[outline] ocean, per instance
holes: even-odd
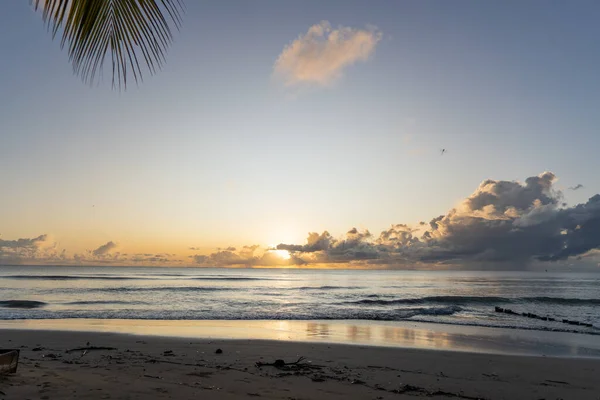
[[[0,269],[0,320],[65,319],[241,320],[411,321],[442,324],[569,332],[591,335],[600,335],[600,274],[587,273],[509,272],[446,272],[350,270],[256,269],[68,267],[46,267],[4,266]],[[496,308],[509,309],[513,313],[497,312]],[[536,314],[539,318],[524,314]]]

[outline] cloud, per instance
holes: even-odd
[[[65,258],[65,251],[58,250],[58,246],[47,234],[43,234],[36,237],[30,238],[21,238],[14,240],[4,240],[0,239],[0,265],[21,264],[25,264],[33,262],[59,262]]]
[[[48,235],[44,234],[34,238],[22,238],[15,240],[4,240],[0,239],[0,248],[5,249],[19,249],[36,250],[44,244],[48,239]]]
[[[334,236],[328,231],[308,233],[305,243],[282,243],[270,249],[256,245],[218,248],[212,253],[190,255],[186,264],[174,254],[162,253],[120,253],[115,242],[110,241],[92,250],[71,256],[47,235],[11,240],[0,239],[0,265],[36,264],[87,265],[101,264],[124,265],[188,265],[192,262],[199,266],[305,266],[324,264],[366,268],[416,268],[433,269],[466,268],[514,269],[547,264],[597,266],[600,259],[600,194],[591,197],[587,202],[571,207],[564,203],[561,191],[556,188],[557,177],[551,171],[527,178],[524,182],[487,179],[482,182],[474,191],[446,213],[432,218],[429,222],[421,221],[414,225],[397,223],[378,233],[352,228],[342,235]]]
[[[100,246],[91,252],[94,256],[99,257],[104,256],[108,254],[118,246],[114,243],[115,242],[110,241],[105,244]]]
[[[375,28],[359,29],[341,26],[336,29],[332,28],[329,22],[323,20],[321,23],[311,26],[306,33],[302,35],[285,47],[275,63],[274,68],[275,75],[282,79],[287,86],[292,86],[300,84],[313,84],[325,86],[330,84],[341,77],[345,68],[360,61],[366,61],[371,56],[382,37],[382,33]]]
[[[581,184],[578,184],[572,187],[569,187],[569,189],[575,191],[583,188],[585,187]]]
[[[138,253],[129,255],[113,251],[118,247],[112,240],[93,250],[88,250],[83,253],[68,254],[66,249],[59,248],[58,244],[51,239],[49,235],[44,234],[31,238],[24,238],[13,240],[6,240],[0,239],[0,265],[90,265],[101,264],[124,265],[177,265],[182,263],[175,254],[165,253]]]
[[[305,261],[291,255],[285,257],[276,249],[269,248],[263,249],[258,245],[245,246],[237,251],[231,247],[225,250],[220,249],[208,255],[196,255],[190,256],[195,263],[204,266],[243,266],[247,267],[258,266],[289,266],[306,264]]]
[[[126,262],[138,264],[146,264],[144,265],[153,264],[158,264],[163,265],[168,264],[176,260],[171,257],[174,257],[174,254],[164,253],[152,254],[146,253],[144,254],[138,253],[130,256],[122,255],[122,262]]]
[[[541,262],[565,260],[583,256],[600,247],[600,194],[590,198],[588,202],[571,208],[564,207],[561,192],[553,187],[557,177],[550,172],[527,178],[524,183],[513,181],[489,180],[483,181],[474,192],[446,214],[434,218],[427,224],[420,223],[414,228],[404,224],[395,224],[375,237],[368,231],[360,232],[353,227],[342,239],[335,238],[328,232],[309,234],[305,244],[279,244],[276,248],[290,251],[295,258],[305,262],[336,263],[342,262],[413,267],[449,266],[464,267],[524,267]]]

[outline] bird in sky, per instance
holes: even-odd
[[[577,184],[576,186],[569,187],[569,189],[575,191],[583,188],[585,187],[581,184]]]
[[[444,148],[440,150],[440,155],[442,156],[448,151]]]

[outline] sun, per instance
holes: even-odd
[[[271,250],[270,252],[276,255],[280,258],[284,260],[289,260],[291,257],[289,251],[285,250]]]

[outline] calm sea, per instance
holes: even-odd
[[[600,274],[527,272],[448,272],[234,269],[71,267],[10,267],[0,267],[0,319],[54,319],[61,318],[201,320],[327,320],[418,321],[434,323],[578,332],[588,334],[600,334]],[[534,313],[542,317],[551,317],[554,321],[527,317],[521,313]],[[515,314],[497,313],[494,306],[511,309]],[[564,323],[563,319],[595,325],[591,327]]]

